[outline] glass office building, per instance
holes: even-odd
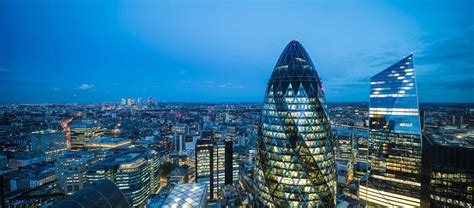
[[[81,123],[76,124],[72,125],[69,127],[70,137],[70,149],[79,150],[83,149],[87,149],[86,144],[92,140],[93,139],[104,136],[105,132],[105,129],[98,126]]]
[[[311,59],[301,44],[297,41],[291,41],[286,47],[280,57],[273,71],[266,90],[259,131],[259,136],[256,151],[256,162],[254,177],[257,206],[264,207],[335,207],[336,192],[334,153],[334,146],[327,114],[323,87]]]
[[[225,185],[230,184],[238,183],[239,177],[238,154],[233,152],[233,140],[216,139],[213,132],[211,137],[204,136],[209,133],[204,131],[203,132],[203,137],[196,142],[195,151],[195,162],[196,166],[195,171],[196,182],[206,184],[208,188],[208,195],[209,199],[215,199],[220,197],[221,190]]]
[[[159,185],[159,167],[155,166],[158,164],[158,158],[153,155],[157,153],[153,150],[139,147],[133,147],[135,148],[114,149],[114,155],[90,167],[89,168],[86,175],[87,183],[92,183],[95,181],[106,179],[113,181],[126,197],[131,207],[144,207],[147,199],[157,188],[155,187]]]
[[[362,200],[366,200],[369,204],[373,204],[385,206],[419,206],[421,161],[421,130],[417,91],[413,59],[413,55],[409,55],[400,61],[377,74],[370,79],[370,87],[369,126],[369,159],[370,172],[368,181],[361,186],[359,195]]]
[[[474,207],[474,143],[472,139],[464,138],[459,135],[446,135],[441,132],[432,132],[423,135],[423,153],[421,189],[421,207]]]

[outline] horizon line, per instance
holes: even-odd
[[[196,101],[162,101],[158,102],[154,102],[157,104],[263,104],[263,101],[258,102],[254,101],[202,101],[204,102]],[[47,103],[49,102],[37,103],[29,103],[13,102],[11,103],[0,103],[0,105],[91,105],[114,104],[120,104],[120,102],[105,102],[97,103],[99,102],[83,103],[76,103],[72,102],[68,103],[56,102]],[[421,103],[426,104],[474,104],[474,102],[444,102],[428,101],[419,102],[421,105]],[[342,103],[369,103],[369,101],[331,101],[326,103],[329,103],[327,104]]]

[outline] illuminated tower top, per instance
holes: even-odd
[[[313,85],[314,89],[308,91],[315,92],[322,88],[319,78],[312,61],[308,54],[301,44],[297,41],[293,39],[286,47],[280,56],[276,64],[268,84],[267,94],[269,89],[273,86],[275,91],[277,90],[272,84],[282,84],[283,89],[289,85],[292,80],[293,89],[298,93],[298,88],[295,89],[296,85],[299,85],[299,82],[304,81],[304,87],[310,87],[311,84],[316,84],[317,86]]]
[[[388,128],[394,131],[394,133],[417,134],[421,133],[419,116],[417,91],[413,59],[413,55],[411,53],[410,55],[372,77],[370,82],[371,86],[370,103],[370,118],[376,118],[383,117],[383,123],[374,123],[371,125],[371,129],[383,128]]]

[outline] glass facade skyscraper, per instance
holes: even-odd
[[[336,186],[335,177],[334,146],[327,114],[323,87],[311,59],[301,44],[297,41],[291,41],[286,47],[280,57],[273,71],[266,90],[259,131],[259,136],[256,151],[256,159],[254,177],[257,205],[261,207],[335,207]]]
[[[230,184],[238,183],[238,174],[239,170],[238,163],[238,154],[233,152],[233,141],[231,140],[219,138],[215,138],[214,132],[210,133],[213,136],[205,136],[210,132],[203,131],[201,139],[196,142],[195,151],[195,165],[196,163],[195,175],[197,183],[203,183],[207,184],[209,193],[208,195],[209,199],[215,199],[220,197],[221,190],[225,185]]]
[[[360,191],[360,198],[370,203],[385,206],[419,206],[421,162],[421,129],[416,82],[413,59],[413,55],[409,55],[398,62],[372,77],[370,83],[369,130],[369,164],[371,169],[367,183],[362,185]]]

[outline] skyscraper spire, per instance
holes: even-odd
[[[297,41],[292,40],[286,47],[279,58],[268,83],[261,118],[256,154],[255,183],[257,204],[266,207],[335,207],[336,186],[335,177],[335,168],[333,146],[329,121],[325,111],[326,107],[322,86],[312,61],[302,45]]]

